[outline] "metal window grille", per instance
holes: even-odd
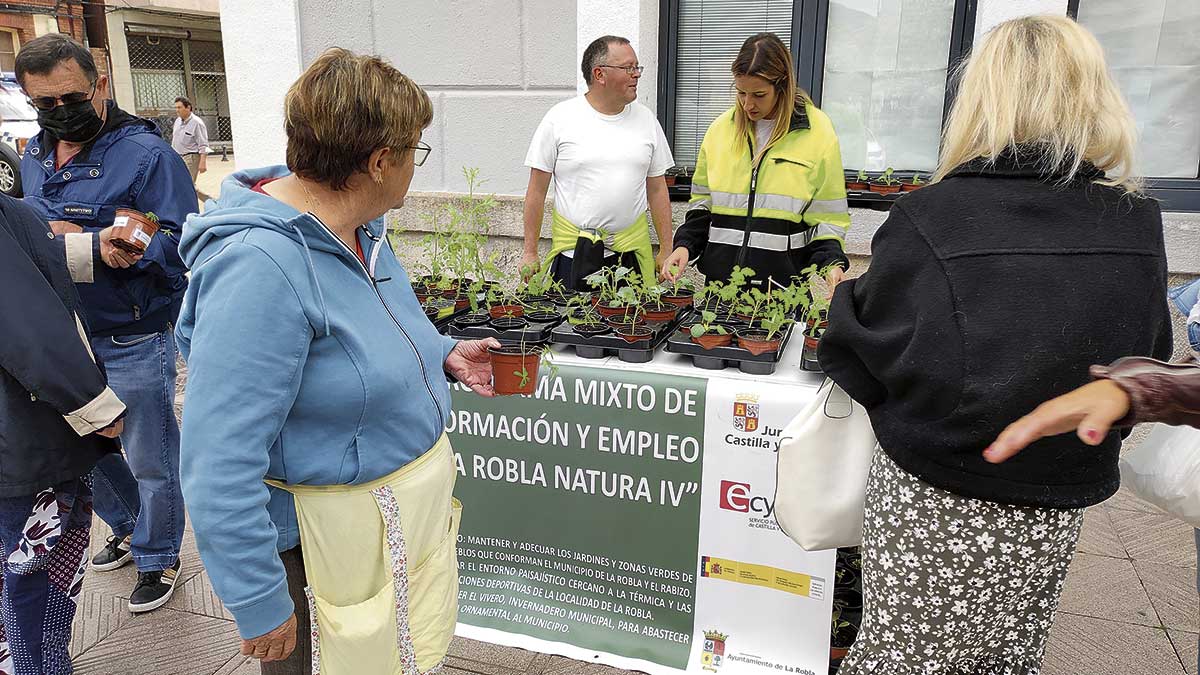
[[[169,142],[175,117],[174,102],[176,97],[185,96],[193,102],[193,112],[204,121],[208,129],[210,146],[217,148],[231,144],[232,138],[222,45],[218,42],[197,41],[163,36],[128,35],[127,42],[135,96],[135,114],[156,121],[165,139]]]

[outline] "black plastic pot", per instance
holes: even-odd
[[[522,317],[501,317],[499,318],[490,319],[489,325],[494,328],[501,331],[522,328],[528,325],[528,321]]]
[[[454,324],[465,327],[485,325],[490,321],[490,317],[486,311],[480,311],[462,315],[454,320]]]
[[[528,321],[535,322],[548,322],[557,320],[560,316],[557,311],[539,309],[534,311],[527,312],[524,316]]]
[[[586,337],[592,337],[606,333],[610,330],[609,326],[603,323],[592,323],[588,324],[572,324],[572,329],[577,333]]]

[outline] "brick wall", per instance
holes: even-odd
[[[0,12],[0,28],[16,29],[20,44],[24,45],[36,37],[34,26],[34,14],[27,12]],[[59,32],[67,34],[82,42],[84,38],[83,5],[76,4],[70,5],[63,3],[59,7],[59,12],[64,15],[58,18]],[[45,10],[41,13],[49,15],[54,13],[56,4],[55,0],[26,0],[19,3],[14,2],[6,4],[28,7],[32,11]]]

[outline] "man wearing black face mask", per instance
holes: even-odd
[[[121,439],[128,462],[118,454],[102,458],[93,471],[96,512],[113,528],[113,538],[92,561],[93,569],[104,571],[119,568],[132,559],[138,568],[138,581],[130,595],[129,611],[148,611],[164,604],[173,593],[184,526],[184,507],[179,481],[179,433],[174,411],[176,356],[173,328],[187,283],[184,266],[177,252],[178,233],[187,215],[198,210],[195,192],[185,164],[159,134],[155,123],[130,115],[108,100],[109,81],[98,73],[90,51],[64,34],[49,34],[30,41],[17,55],[15,68],[18,81],[38,113],[42,132],[29,142],[20,169],[26,202],[50,222],[53,233],[64,240],[68,268],[79,292],[93,350],[106,364],[110,387],[129,407]],[[122,208],[155,213],[161,226],[157,233],[144,240],[145,252],[136,255],[113,245],[115,210]]]

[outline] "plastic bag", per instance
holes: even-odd
[[[1143,499],[1194,527],[1200,527],[1200,429],[1190,427],[1156,424],[1145,440],[1137,447],[1122,456],[1120,463],[1121,482]]]

